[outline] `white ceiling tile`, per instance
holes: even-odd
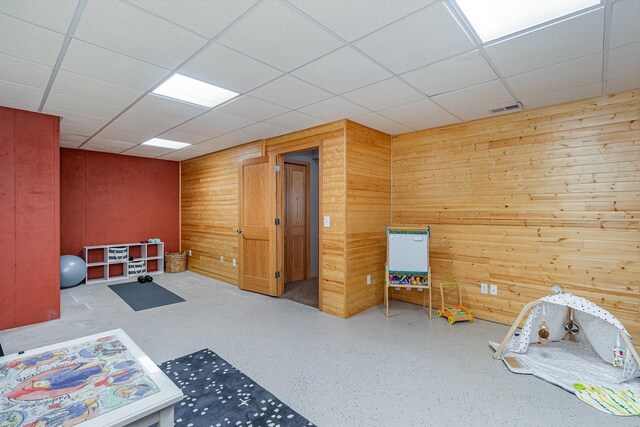
[[[44,93],[43,89],[33,87],[9,82],[0,80],[0,102],[5,106],[10,106],[14,103],[19,103],[24,106],[38,106]]]
[[[490,82],[455,91],[433,97],[434,100],[454,114],[466,120],[476,119],[481,115],[488,116],[491,108],[508,105],[516,103],[500,80]]]
[[[497,76],[491,67],[480,53],[476,50],[426,66],[404,74],[403,78],[425,93],[431,96],[475,85],[496,79]]]
[[[447,8],[443,3],[439,2],[435,4],[406,17],[363,38],[355,43],[356,46],[385,66],[396,73],[400,73],[426,65],[464,52],[473,49],[473,43]]]
[[[197,79],[211,83],[220,87],[240,93],[245,93],[283,74],[276,69],[226,47],[216,43],[213,43],[179,69],[180,73]]]
[[[168,115],[161,115],[149,113],[139,109],[131,108],[125,112],[114,121],[114,124],[119,125],[133,125],[146,127],[152,129],[156,129],[156,134],[169,129],[183,122],[184,119],[177,117],[172,117]]]
[[[280,106],[248,96],[243,96],[217,109],[223,112],[237,116],[258,121],[262,121],[285,113],[289,111],[288,109]]]
[[[379,111],[380,114],[394,121],[413,129],[421,129],[430,127],[434,120],[446,120],[455,121],[456,119],[430,100],[422,100],[402,105]]]
[[[152,13],[157,15],[200,34],[208,38],[212,38],[239,17],[257,2],[255,0],[225,0],[221,1],[201,0],[189,0],[188,6],[179,1],[171,0],[127,0],[131,3],[147,10]]]
[[[267,0],[261,2],[240,20],[224,32],[217,41],[221,43],[287,72],[327,53],[339,47],[341,42],[278,0]]]
[[[196,135],[178,131],[174,129],[172,129],[158,136],[158,138],[187,143],[192,144],[197,144],[208,138],[200,135]]]
[[[132,124],[126,121],[121,121],[117,119],[98,134],[97,136],[108,139],[112,139],[127,142],[140,143],[152,138],[165,131],[170,126],[156,127],[152,127],[135,124]]]
[[[53,1],[21,0],[6,0],[2,2],[1,11],[3,13],[61,33],[67,33],[78,4],[78,0],[57,0]]]
[[[88,138],[84,136],[71,133],[67,133],[62,131],[60,133],[60,140],[70,141],[75,142],[79,145],[85,141]]]
[[[230,131],[253,124],[256,120],[253,120],[225,113],[219,110],[213,110],[178,126],[172,130],[210,138],[221,135]]]
[[[253,140],[264,139],[282,135],[289,133],[291,132],[287,129],[282,128],[263,122],[252,125],[235,131],[232,133],[239,135],[243,135]]]
[[[62,118],[61,123],[88,128],[97,129],[101,128],[109,122],[109,118],[93,116],[81,113],[59,110],[60,109],[49,108],[45,105],[42,111],[44,113],[58,116]]]
[[[217,137],[199,144],[205,153],[202,154],[215,152],[223,150],[227,148],[237,146],[246,143],[256,141],[249,136],[233,132],[219,137]]]
[[[419,100],[425,97],[398,78],[391,78],[344,94],[343,97],[369,109],[375,111]]]
[[[75,147],[86,151],[90,151],[101,152],[106,153],[119,154],[126,149],[121,147],[115,146],[108,146],[97,144],[86,144],[81,147]]]
[[[301,112],[326,121],[329,122],[337,120],[360,116],[370,111],[345,99],[340,97],[334,97],[300,109]]]
[[[603,9],[602,8],[535,30],[485,47],[485,51],[503,76],[509,76],[554,64],[601,52],[603,48],[604,14]]]
[[[255,120],[223,112],[219,110],[213,110],[191,121],[202,121],[214,126],[216,126],[224,129],[233,130],[253,124]]]
[[[519,98],[529,98],[554,92],[561,91],[573,87],[582,86],[593,83],[602,81],[602,65],[603,55],[599,53],[597,54],[566,62],[538,69],[506,78],[507,83]]]
[[[234,131],[221,136],[216,137],[199,144],[198,145],[202,147],[208,147],[210,151],[209,152],[217,151],[221,149],[239,145],[246,143],[255,141],[260,138],[255,138],[254,136],[241,133]]]
[[[391,135],[396,135],[412,131],[412,129],[396,122],[377,113],[369,113],[362,116],[352,118],[353,121],[388,134]]]
[[[44,106],[44,110],[57,110],[93,116],[103,118],[107,121],[111,119],[123,110],[121,107],[76,97],[56,92],[51,91],[48,96]]]
[[[640,69],[640,43],[638,43],[610,50],[609,55],[607,78],[612,79],[638,73]]]
[[[71,148],[75,149],[79,147],[82,143],[77,141],[67,140],[60,138],[59,141],[59,146],[62,147],[67,148]]]
[[[183,102],[152,94],[146,95],[131,108],[148,113],[170,117],[173,119],[179,119],[182,121],[192,118],[204,113],[208,110],[207,108]]]
[[[39,104],[30,104],[24,103],[17,101],[13,101],[6,99],[0,98],[0,106],[4,107],[8,107],[21,110],[36,112],[38,112]],[[0,91],[2,87],[2,83],[0,81]]]
[[[109,1],[91,1],[87,5],[75,32],[74,37],[141,60],[163,67],[173,69],[182,63],[206,43],[206,39],[178,27],[161,19],[123,2]]]
[[[335,94],[340,94],[391,77],[391,74],[349,46],[345,46],[293,72],[293,74],[307,81],[325,89]]]
[[[72,125],[64,121],[62,121],[60,125],[61,133],[63,132],[68,134],[72,134],[83,137],[85,141],[96,132],[100,128],[96,127],[88,127]]]
[[[197,150],[197,146],[189,146],[171,153],[164,155],[158,158],[165,160],[181,161],[197,157],[208,153]]]
[[[142,96],[144,92],[132,89],[122,86],[95,79],[63,70],[59,70],[52,86],[52,91],[58,92],[77,97],[125,107]]]
[[[352,41],[403,17],[435,1],[433,0],[405,0],[399,1],[377,0],[325,0],[321,1],[315,0],[287,0],[292,4],[346,40]]]
[[[0,15],[0,53],[12,56],[50,66],[55,64],[64,40],[64,36],[53,31],[1,14]]]
[[[613,79],[607,80],[607,93],[613,93],[640,88],[640,72],[638,73],[629,75]]]
[[[96,79],[138,90],[147,91],[157,84],[169,75],[171,71],[92,45],[75,39],[71,42],[61,65],[61,69]]]
[[[303,81],[290,75],[285,75],[251,92],[250,95],[256,98],[276,104],[291,109],[295,109],[318,102],[324,99],[331,98],[332,94],[324,90]]]
[[[101,151],[119,153],[135,146],[137,143],[128,142],[109,139],[98,137],[94,137],[81,148],[94,151]]]
[[[161,147],[146,145],[137,145],[123,152],[122,154],[129,155],[155,158],[169,153],[176,150]]]
[[[610,40],[609,44],[610,48],[615,48],[634,43],[640,42],[640,1],[636,0],[616,0],[613,4]]]
[[[287,129],[290,131],[296,131],[316,126],[324,123],[323,121],[305,114],[296,111],[292,111],[270,119],[264,122],[281,128]]]
[[[602,94],[602,81],[581,86],[574,87],[563,90],[559,90],[542,94],[530,96],[522,99],[522,103],[527,109],[531,109],[573,101],[598,96]]]
[[[0,54],[0,80],[2,80],[39,88],[46,88],[51,72],[53,68],[48,66],[24,60],[11,56]]]

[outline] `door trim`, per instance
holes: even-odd
[[[319,310],[323,312],[323,258],[322,254],[323,250],[323,230],[322,226],[323,206],[323,177],[322,158],[323,160],[322,145],[323,139],[315,138],[290,148],[276,149],[273,151],[276,155],[276,163],[283,169],[285,156],[291,154],[318,149],[318,225],[318,281],[319,303]],[[284,201],[282,195],[283,181],[282,174],[278,174],[277,183],[277,189],[276,206],[278,218],[283,218]],[[278,267],[281,272],[284,265],[284,245],[279,246],[283,253],[278,255],[279,263]],[[283,274],[278,281],[279,296],[284,292],[284,275]],[[277,227],[278,237],[279,241],[284,241],[284,227]]]
[[[306,251],[304,273],[305,280],[310,280],[310,254],[311,250],[310,245],[310,228],[312,225],[310,222],[310,212],[311,208],[310,203],[310,164],[309,162],[293,159],[285,159],[284,164],[293,164],[305,167],[305,194],[306,198],[305,203],[305,243]],[[284,193],[285,187],[283,184],[283,198],[285,195]],[[286,277],[286,270],[283,269],[283,273]],[[283,267],[286,269],[286,262]],[[283,208],[283,215],[285,211]],[[284,214],[282,218],[284,219]],[[286,230],[286,223],[285,228]]]

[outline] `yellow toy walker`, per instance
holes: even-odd
[[[446,317],[450,324],[454,324],[455,322],[464,321],[473,322],[474,318],[469,309],[462,305],[462,295],[460,286],[458,282],[440,282],[441,308],[436,311],[436,317]],[[459,299],[457,307],[446,307],[445,304],[443,286],[457,286]]]

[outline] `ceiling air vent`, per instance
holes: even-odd
[[[522,105],[521,103],[517,103],[511,105],[503,106],[490,109],[490,112],[496,114],[494,113],[499,113],[504,112],[521,110],[522,109]]]

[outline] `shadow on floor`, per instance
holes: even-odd
[[[281,297],[295,302],[316,308],[319,308],[319,297],[318,278],[311,278],[313,279],[293,282],[285,284],[285,292]]]

